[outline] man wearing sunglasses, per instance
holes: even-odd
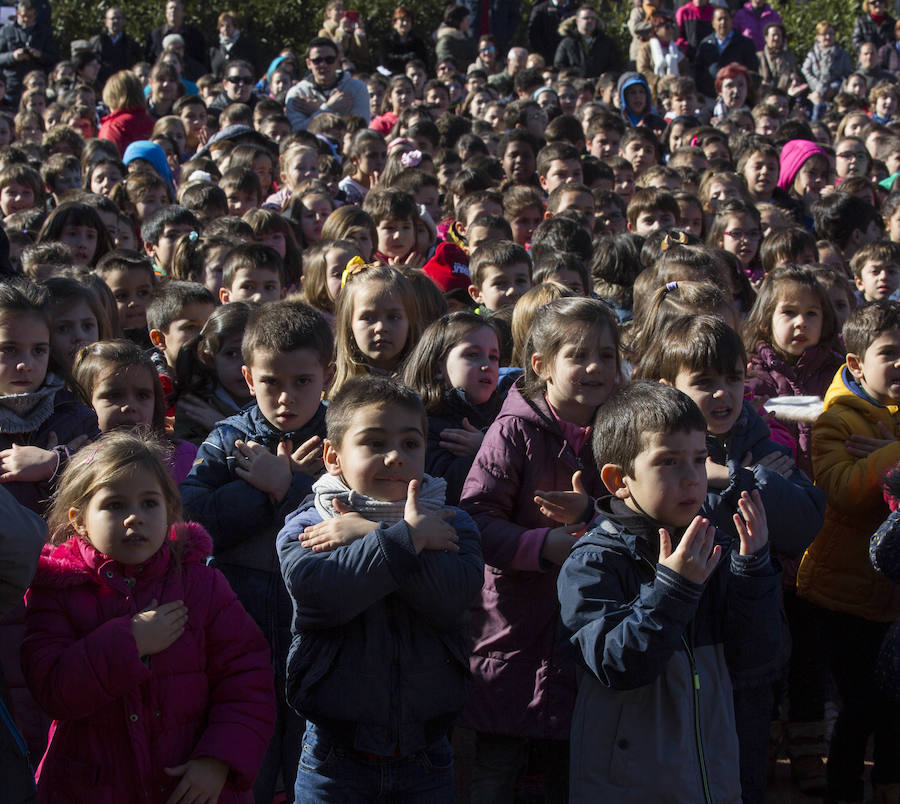
[[[224,90],[209,103],[208,114],[216,119],[227,106],[236,103],[245,104],[252,109],[256,104],[258,97],[252,90],[256,81],[252,66],[248,61],[234,59],[227,62],[224,66],[222,84]]]
[[[361,116],[369,121],[369,93],[365,84],[339,69],[339,55],[337,46],[331,39],[319,37],[310,41],[306,55],[306,65],[309,71],[304,78],[290,89],[286,97],[286,114],[294,130],[306,129],[309,122],[316,115],[327,112],[343,115],[352,114]]]

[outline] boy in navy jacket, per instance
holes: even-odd
[[[388,379],[368,376],[349,380],[328,405],[324,460],[327,473],[312,486],[314,494],[285,524],[277,543],[284,580],[294,601],[294,635],[288,665],[288,698],[307,721],[295,793],[297,801],[329,802],[399,800],[454,802],[452,754],[447,733],[463,704],[468,657],[465,635],[466,612],[478,597],[483,580],[483,562],[477,528],[469,516],[458,509],[444,507],[445,481],[424,474],[427,416],[417,393]]]
[[[694,402],[680,391],[657,383],[636,381],[620,390],[599,409],[592,444],[603,482],[614,496],[598,504],[600,516],[593,529],[576,543],[557,580],[562,619],[582,657],[571,739],[570,802],[643,802],[651,800],[737,802],[742,797],[730,673],[770,661],[780,648],[780,576],[770,560],[766,519],[758,491],[742,493],[734,521],[739,540],[731,539],[698,514],[706,496],[706,421]]]

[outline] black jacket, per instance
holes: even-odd
[[[22,80],[27,73],[35,69],[49,72],[59,59],[57,45],[49,29],[37,24],[26,30],[15,21],[0,28],[0,69],[4,71],[7,87],[7,97],[18,100]],[[30,47],[40,52],[40,58],[31,58],[16,62],[12,54],[21,47]]]
[[[550,0],[545,0],[534,5],[529,16],[527,27],[527,34],[530,50],[543,56],[547,64],[552,63],[559,45],[562,38],[558,31],[559,24],[565,19],[575,14],[577,8],[575,4],[562,2],[555,6]]]
[[[162,41],[169,33],[178,33],[185,41],[185,54],[203,65],[207,65],[207,51],[203,36],[199,29],[192,25],[186,24],[176,31],[171,29],[166,23],[152,30],[147,40],[145,51],[146,60],[154,65],[163,51]]]
[[[874,42],[878,48],[895,41],[894,27],[896,21],[887,14],[881,23],[877,23],[869,14],[865,13],[856,18],[852,33],[852,43],[854,50],[858,53],[863,42]]]
[[[752,40],[733,30],[733,35],[722,52],[719,52],[716,36],[712,34],[703,39],[698,47],[694,65],[694,78],[698,91],[709,98],[715,98],[715,79],[719,69],[733,62],[741,64],[752,72],[757,72],[759,67],[755,46]]]
[[[581,70],[583,78],[596,78],[608,71],[617,71],[621,69],[621,60],[617,47],[611,38],[602,33],[598,33],[591,44],[590,48],[585,51],[581,37],[577,35],[564,37],[558,46],[554,58],[553,65],[558,69],[566,67],[575,67]]]
[[[409,61],[416,59],[421,60],[428,68],[430,61],[428,52],[425,43],[417,36],[413,34],[403,39],[392,29],[385,38],[382,47],[382,57],[381,64],[395,74],[403,75],[405,70],[405,64]]]
[[[209,61],[211,72],[219,79],[223,78],[225,65],[229,60],[238,59],[249,62],[252,67],[254,76],[259,77],[260,69],[258,58],[258,49],[256,43],[242,33],[230,49],[226,49],[223,45],[219,44],[209,49]]]
[[[115,44],[108,33],[104,31],[91,39],[91,46],[100,57],[101,67],[97,81],[98,86],[102,86],[110,76],[119,71],[129,69],[142,59],[142,49],[138,42],[126,34],[122,34]]]

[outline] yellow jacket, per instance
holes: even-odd
[[[877,425],[881,421],[896,438],[900,438],[900,422],[897,405],[880,406],[868,401],[848,387],[845,376],[852,378],[845,364],[836,374],[825,396],[825,408],[812,430],[812,458],[816,482],[828,495],[824,526],[802,559],[797,581],[799,595],[820,606],[878,622],[893,621],[900,613],[900,588],[872,569],[868,553],[869,539],[889,513],[882,494],[881,483],[883,474],[900,461],[900,440],[878,449],[865,458],[855,458],[846,451],[844,443],[853,434],[883,439]]]

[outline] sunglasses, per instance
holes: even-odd
[[[322,56],[314,58],[310,58],[309,61],[312,64],[317,66],[324,65],[330,65],[335,63],[338,57],[331,55],[333,56]]]
[[[252,84],[253,80],[251,76],[240,76],[237,75],[233,76],[228,76],[224,79],[230,83],[238,85],[247,84]]]

